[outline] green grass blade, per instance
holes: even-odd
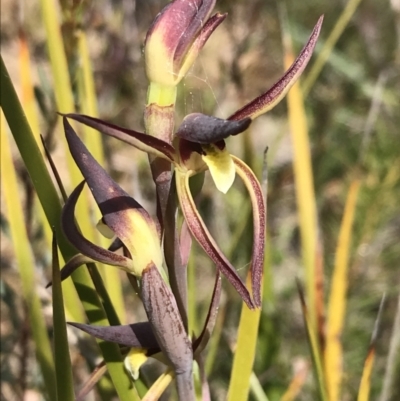
[[[55,355],[55,368],[57,388],[57,401],[74,401],[75,397],[74,392],[71,361],[70,359],[66,325],[63,301],[63,293],[61,283],[60,270],[56,237],[54,236],[52,248],[53,253],[52,272],[52,290],[53,312],[54,343]]]
[[[32,253],[28,236],[26,230],[22,205],[19,201],[20,197],[18,190],[16,173],[13,164],[9,140],[5,128],[4,120],[2,117],[1,122],[1,181],[3,194],[6,207],[8,220],[17,263],[21,278],[22,286],[22,291],[28,310],[30,324],[35,344],[36,357],[42,373],[47,395],[50,400],[55,400],[56,394],[54,367],[54,362],[45,322],[41,308],[41,304],[35,290],[35,262]]]
[[[62,38],[58,17],[59,13],[54,0],[41,0],[42,16],[44,25],[46,32],[46,37],[48,53],[50,60],[54,84],[54,88],[57,107],[59,108],[58,112],[66,113],[74,111],[74,100],[72,92],[67,60],[64,49],[64,44]]]
[[[58,18],[59,13],[54,0],[41,0],[42,16],[44,25],[46,32],[47,48],[50,61],[53,80],[53,85],[58,111],[66,113],[75,111],[74,97],[68,67],[67,59],[61,34],[61,30]],[[83,233],[88,236],[88,239],[93,241],[97,234],[95,230],[94,226],[90,220],[91,210],[88,194],[86,191],[80,202],[78,202],[76,215]],[[64,149],[70,181],[70,187],[75,188],[82,180],[82,176],[80,172],[68,150],[65,136],[61,134],[61,139],[60,143]]]
[[[250,385],[250,379],[252,372],[256,349],[259,323],[262,309],[250,310],[244,302],[242,308],[238,332],[237,343],[235,351],[228,393],[228,401],[247,401]],[[252,285],[248,274],[247,285],[248,286]]]
[[[312,324],[307,306],[305,299],[303,290],[299,282],[297,282],[298,291],[301,303],[302,313],[307,333],[308,341],[310,347],[314,370],[318,388],[319,396],[319,401],[328,401],[328,397],[327,397],[325,380],[322,361],[321,352],[319,345],[318,339],[314,328]]]
[[[308,94],[314,84],[327,61],[330,55],[338,40],[342,34],[349,22],[351,18],[354,14],[361,0],[349,0],[343,10],[329,36],[325,42],[323,47],[305,80],[302,86],[304,97]]]
[[[66,239],[61,228],[60,218],[61,212],[61,205],[55,188],[45,165],[40,151],[34,138],[7,71],[2,58],[1,59],[0,82],[1,91],[0,102],[8,123],[13,134],[19,150],[33,183],[50,225],[54,227],[62,254],[65,260],[68,260],[77,252]],[[132,387],[130,380],[123,368],[121,353],[117,344],[100,342],[99,343],[110,374],[119,396],[122,401],[130,401],[138,399],[136,392]],[[106,315],[86,269],[80,268],[73,273],[72,277],[76,288],[90,322],[101,325],[108,324]]]
[[[253,396],[256,401],[269,401],[269,400],[262,387],[257,377],[253,372],[250,377],[250,389]]]
[[[369,399],[371,388],[371,378],[375,359],[376,353],[376,345],[380,329],[382,314],[384,307],[385,303],[386,295],[384,294],[381,301],[377,317],[374,326],[373,332],[371,338],[367,355],[364,362],[363,370],[358,393],[357,401],[368,401]]]
[[[34,93],[34,88],[31,75],[31,66],[28,44],[25,36],[22,32],[20,35],[20,50],[19,54],[21,85],[22,87],[21,100],[28,122],[32,130],[35,139],[40,148],[41,145],[39,122]],[[72,282],[69,280],[64,283],[64,291],[65,306],[69,317],[75,321],[84,322],[84,316],[82,308],[76,307],[76,302],[77,294]],[[52,233],[50,226],[48,223],[43,209],[38,201],[37,197],[35,197],[35,212],[43,228],[46,248],[49,250],[51,249]],[[40,149],[43,156],[44,150]]]
[[[400,296],[399,294],[397,303],[396,314],[394,321],[390,342],[384,378],[381,393],[378,401],[389,401],[393,395],[395,387],[397,381],[398,369],[400,361],[399,356],[400,358]]]

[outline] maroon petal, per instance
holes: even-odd
[[[219,305],[221,293],[221,277],[220,272],[217,272],[214,288],[209,309],[203,329],[199,337],[195,340],[193,344],[193,348],[195,352],[195,357],[203,351],[207,344],[210,338],[214,328],[217,316]]]
[[[139,215],[148,222],[149,227],[153,227],[154,235],[156,235],[155,224],[144,208],[124,191],[108,174],[93,157],[74,131],[65,116],[63,120],[64,124],[66,138],[72,155],[77,165],[85,178],[92,193],[101,211],[105,223],[124,243],[129,248],[132,241],[132,236],[134,229],[134,220],[135,216]]]
[[[170,144],[150,135],[121,127],[104,121],[99,119],[80,114],[71,113],[69,114],[60,114],[65,117],[70,118],[95,129],[107,135],[123,141],[135,147],[136,148],[152,155],[166,159],[173,163],[176,159],[175,150]]]
[[[189,49],[208,19],[215,5],[216,0],[187,0],[179,1],[179,0],[174,3],[180,3],[185,5],[185,9],[180,12],[186,13],[185,17],[191,17],[191,20],[187,19],[188,24],[186,28],[180,32],[181,36],[174,55],[174,65],[181,65]],[[176,19],[173,18],[174,29],[179,29],[176,25]],[[211,35],[212,30],[209,35]]]
[[[264,261],[265,245],[266,215],[266,206],[262,187],[253,172],[243,161],[232,155],[237,174],[241,177],[249,192],[252,204],[253,220],[253,243],[251,267],[251,275],[253,296],[254,302],[257,307],[261,307],[261,297],[263,270]]]
[[[248,118],[238,121],[231,121],[218,118],[200,113],[192,113],[185,117],[176,133],[177,136],[191,142],[205,144],[216,143],[230,136],[239,134],[246,130],[250,124],[252,120]]]
[[[183,214],[190,230],[192,234],[200,245],[208,255],[239,293],[250,309],[254,309],[254,304],[246,287],[234,268],[220,249],[206,227],[201,217],[198,212],[191,194],[189,186],[189,173],[183,174],[177,171],[176,174],[176,183],[178,192],[178,196]]]
[[[174,60],[175,64],[174,65],[176,70],[179,70],[178,80],[185,75],[192,66],[198,55],[201,50],[204,46],[210,36],[215,30],[224,20],[228,14],[223,14],[217,13],[208,20],[201,30],[196,38],[185,56],[184,60],[182,64],[177,64],[183,61],[179,59]]]
[[[241,120],[249,117],[253,119],[262,114],[270,110],[278,104],[297,80],[307,65],[311,57],[318,38],[323,20],[323,16],[321,16],[318,21],[313,30],[308,41],[297,58],[283,76],[266,92],[249,103],[229,117],[229,120]]]
[[[68,322],[68,324],[77,328],[97,338],[107,341],[113,342],[125,346],[133,348],[145,348],[151,351],[152,354],[160,351],[160,349],[149,322],[144,322],[127,325],[107,326],[100,326],[77,323]]]
[[[106,264],[120,267],[126,271],[130,272],[133,268],[132,264],[132,260],[105,249],[94,244],[88,240],[82,235],[77,226],[75,220],[75,207],[80,194],[84,186],[85,182],[80,183],[71,194],[63,208],[61,219],[62,227],[65,234],[69,241],[84,255],[96,261]],[[74,258],[70,264],[65,266],[65,272],[61,271],[62,278],[64,279],[70,275],[78,266]]]
[[[81,254],[78,254],[74,256],[64,265],[60,272],[61,281],[65,280],[67,278],[79,267],[85,264],[89,263],[93,263],[94,260],[86,256]],[[46,288],[49,288],[52,284],[51,280],[46,286]]]

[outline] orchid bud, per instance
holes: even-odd
[[[215,0],[175,0],[168,4],[157,16],[149,30],[145,42],[145,56],[147,76],[151,82],[163,86],[176,86],[192,65],[199,52],[211,34],[224,19],[225,15],[217,14],[209,18],[211,12],[215,4]]]

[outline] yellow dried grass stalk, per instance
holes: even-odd
[[[356,206],[360,185],[360,181],[353,181],[350,187],[345,207],[337,244],[335,262],[328,307],[326,342],[326,346],[324,356],[324,367],[328,394],[330,401],[335,401],[340,399],[340,392],[342,376],[342,356],[343,352],[342,347],[341,340],[346,309],[346,297],[348,282],[347,276],[348,270],[348,262],[351,242],[353,222],[356,210]]]
[[[303,96],[300,88],[300,84],[297,81],[287,95],[289,123],[293,146],[293,165],[295,180],[296,194],[301,240],[303,264],[305,271],[307,302],[309,306],[309,316],[314,332],[316,328],[316,267],[317,245],[317,223],[316,206],[311,158],[310,143],[308,133],[307,119],[304,104]],[[292,48],[291,39],[288,31],[284,27],[283,31],[284,57],[284,65],[286,70],[291,65],[295,57]]]

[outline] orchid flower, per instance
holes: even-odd
[[[132,347],[124,364],[135,380],[140,366],[149,356],[158,356],[161,350],[165,362],[174,369],[179,400],[194,400],[193,363],[207,343],[214,325],[221,292],[221,273],[226,277],[250,309],[261,307],[261,289],[263,269],[266,219],[266,203],[261,185],[252,170],[240,159],[228,152],[225,140],[245,131],[256,117],[272,109],[285,95],[301,74],[310,59],[318,38],[323,18],[319,19],[306,44],[293,64],[271,88],[226,119],[195,113],[186,116],[174,132],[174,107],[177,84],[187,72],[210,35],[227,15],[217,14],[210,16],[216,0],[174,0],[165,7],[155,20],[147,35],[145,43],[146,70],[150,83],[145,114],[146,133],[124,128],[89,116],[72,113],[63,115],[64,129],[70,151],[84,178],[71,194],[63,208],[62,225],[67,238],[82,253],[69,260],[61,271],[61,278],[65,279],[79,266],[93,260],[117,267],[136,277],[140,296],[149,321],[122,326],[102,327],[72,323],[78,328],[101,339]],[[237,174],[246,186],[251,201],[253,214],[253,244],[250,268],[251,290],[245,284],[208,230],[195,204],[189,185],[190,177],[209,171],[217,189],[225,194],[231,188]],[[157,191],[159,226],[141,205],[121,188],[96,161],[76,134],[67,119],[72,119],[125,142],[148,154]],[[185,308],[180,300],[180,288],[174,284],[173,269],[169,270],[171,281],[169,285],[164,268],[164,255],[169,269],[167,239],[179,237],[174,223],[176,202],[168,210],[169,200],[175,200],[175,189],[185,223],[178,241],[172,240],[173,252],[179,253],[177,264],[186,269],[190,246],[190,236],[186,231],[186,227],[217,267],[216,280],[207,318],[200,336],[192,340],[188,333]],[[75,206],[86,183],[102,213],[101,232],[115,236],[124,253],[116,254],[114,244],[106,250],[87,240],[80,231],[75,220]],[[172,165],[176,184],[171,187]]]
[[[266,207],[261,187],[255,175],[245,163],[227,151],[225,141],[229,136],[239,134],[248,128],[253,119],[274,107],[284,96],[297,79],[310,59],[319,34],[323,18],[321,16],[308,41],[288,71],[266,92],[240,109],[225,120],[197,113],[186,116],[175,134],[175,138],[172,144],[147,134],[120,127],[102,120],[79,114],[66,114],[65,117],[75,120],[125,142],[153,156],[167,160],[174,166],[176,185],[180,206],[186,222],[193,236],[216,265],[236,289],[250,308],[259,307],[261,303],[261,282],[264,253]],[[220,249],[205,225],[195,205],[189,186],[189,178],[208,169],[217,187],[223,194],[229,190],[237,173],[243,181],[249,193],[253,210],[253,245],[251,266],[252,286],[252,296],[234,268]]]

